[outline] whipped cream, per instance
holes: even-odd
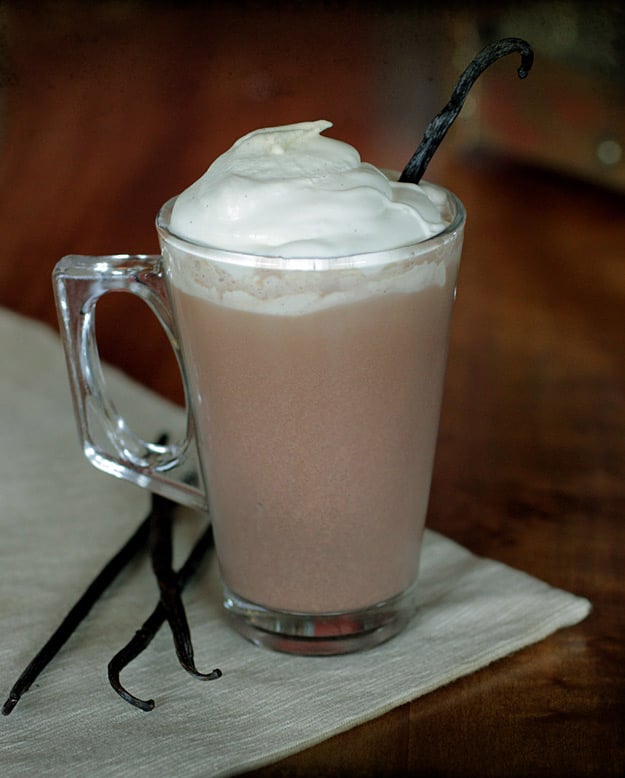
[[[441,232],[446,227],[439,190],[426,184],[415,185],[395,182],[371,164],[363,163],[357,150],[346,143],[321,135],[333,125],[325,119],[254,131],[237,140],[230,149],[216,159],[203,176],[177,197],[172,210],[169,228],[172,233],[191,242],[235,252],[286,258],[335,257],[388,250],[417,243]]]

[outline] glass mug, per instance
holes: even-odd
[[[236,629],[255,644],[286,652],[315,655],[344,653],[374,646],[399,633],[415,612],[415,588],[437,436],[451,316],[465,220],[464,207],[454,195],[438,187],[450,224],[439,234],[416,244],[386,251],[331,258],[290,259],[234,253],[191,243],[168,230],[173,199],[164,205],[156,220],[162,255],[66,256],[54,270],[54,287],[84,455],[98,468],[194,508],[210,511],[227,615]],[[115,408],[102,377],[94,328],[97,299],[114,289],[130,292],[145,300],[161,322],[178,358],[186,394],[187,430],[184,440],[162,446],[142,440]]]

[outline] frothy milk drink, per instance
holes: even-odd
[[[430,185],[399,184],[361,160],[354,148],[320,134],[328,122],[312,122],[255,132],[237,141],[201,179],[163,208],[158,224],[167,279],[183,351],[227,605],[244,635],[273,647],[312,653],[331,653],[368,645],[358,641],[364,632],[374,636],[369,645],[393,635],[410,616],[430,485],[446,359],[448,332],[462,236],[462,206],[446,191]],[[285,643],[265,636],[282,633]]]
[[[205,389],[202,403],[196,410],[199,439],[205,454],[211,508],[222,575],[229,588],[240,597],[281,610],[319,613],[363,608],[401,594],[416,578],[419,547],[427,503],[438,420],[452,291],[447,284],[410,293],[372,294],[369,299],[333,305],[324,310],[298,315],[252,312],[221,305],[173,287],[182,339],[196,382]]]

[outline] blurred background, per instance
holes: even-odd
[[[473,213],[481,206],[471,184],[471,171],[500,166],[499,186],[513,166],[560,178],[587,199],[622,205],[625,186],[625,18],[621,2],[558,0],[516,3],[424,2],[150,2],[115,0],[88,2],[0,2],[0,304],[54,325],[56,319],[49,278],[55,262],[64,254],[149,253],[158,251],[153,221],[160,204],[189,184],[241,134],[260,127],[325,117],[335,124],[330,134],[356,145],[365,160],[386,167],[402,168],[418,144],[429,120],[445,105],[456,78],[481,46],[507,34],[526,38],[535,47],[535,68],[525,82],[516,78],[517,55],[501,59],[478,81],[459,118],[430,165],[427,178],[455,189]],[[102,355],[163,394],[181,401],[168,348],[141,302],[109,298],[101,303],[98,323]],[[532,180],[525,180],[524,197],[532,197]],[[127,316],[134,326],[124,327],[119,322]],[[144,348],[144,333],[154,345]]]

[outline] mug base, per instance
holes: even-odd
[[[366,608],[344,612],[316,613],[290,612],[270,609],[243,599],[224,586],[224,608],[234,629],[255,645],[283,653],[312,656],[335,655],[346,654],[371,648],[385,642],[403,630],[415,613],[415,585],[394,597]]]

